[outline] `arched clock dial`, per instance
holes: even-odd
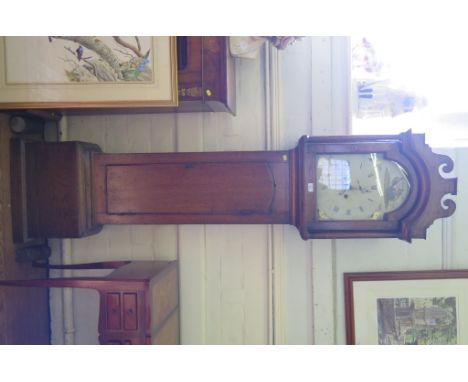
[[[364,154],[339,154],[317,155],[317,214],[319,220],[382,220],[386,213],[396,210],[405,202],[410,190],[410,184],[405,170],[397,163],[383,158],[382,154],[372,153]]]

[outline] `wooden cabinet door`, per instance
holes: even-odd
[[[93,163],[95,206],[96,219],[102,224],[131,224],[238,223],[288,223],[290,218],[289,163],[277,152],[258,152],[250,153],[234,152],[232,153],[191,153],[95,155]]]

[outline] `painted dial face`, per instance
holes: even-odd
[[[385,213],[398,209],[404,202],[409,195],[410,185],[405,170],[395,162],[384,159],[382,154],[371,153],[367,154],[341,154],[317,155],[317,215],[319,220],[382,220]]]

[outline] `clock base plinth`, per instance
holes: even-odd
[[[19,160],[23,164],[20,175],[23,180],[25,191],[20,204],[22,205],[24,220],[21,224],[25,232],[13,232],[18,236],[26,236],[30,238],[78,238],[99,232],[101,226],[95,222],[92,207],[91,182],[91,153],[100,151],[99,147],[92,144],[77,142],[26,142],[21,144],[24,148],[18,151],[20,158],[12,158],[12,161]]]

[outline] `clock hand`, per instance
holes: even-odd
[[[389,199],[390,185],[390,175],[388,169],[388,167],[385,172],[384,179],[384,201],[385,209],[389,208],[388,207]]]
[[[358,179],[357,182],[358,188],[361,193],[363,193],[363,189]]]
[[[369,189],[362,187],[358,179],[357,182],[358,188],[361,193],[367,193],[372,192]]]

